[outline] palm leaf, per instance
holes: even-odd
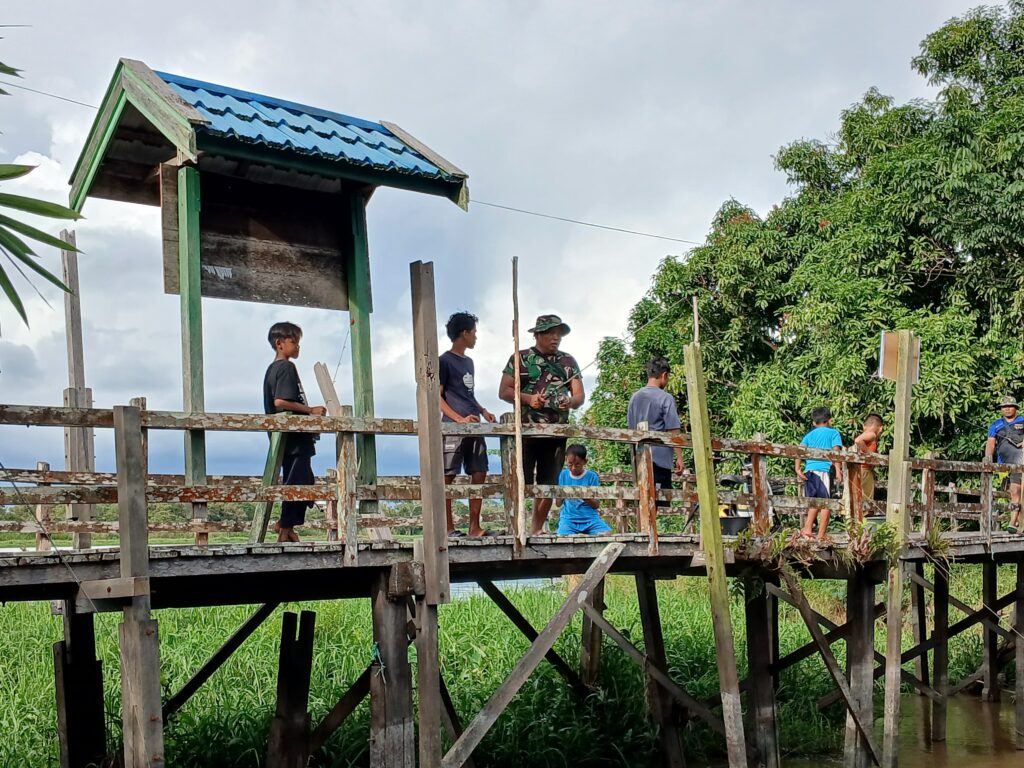
[[[38,262],[34,256],[23,256],[16,254],[7,254],[10,258],[15,259],[14,264],[17,269],[19,261],[54,285],[66,292],[70,293],[70,289],[56,276],[50,272]],[[45,297],[40,293],[40,297],[45,301]],[[23,272],[23,276],[32,283]]]
[[[6,295],[26,325],[28,325],[28,318],[23,304],[8,276],[0,264],[0,287]]]
[[[65,206],[58,204],[18,195],[13,195],[6,193],[0,193],[0,206],[16,209],[32,214],[52,218],[77,220],[81,217],[79,213]]]
[[[21,234],[36,241],[64,250],[80,252],[75,246],[34,227],[4,215],[0,213],[0,231],[5,227]]]
[[[16,77],[20,77],[20,70],[0,62],[0,74],[12,76]]]
[[[0,225],[0,247],[6,248],[19,258],[24,258],[28,256],[34,256],[35,254],[31,247],[11,232]]]
[[[7,180],[17,178],[25,175],[35,169],[36,166],[12,164],[0,164],[0,180]]]

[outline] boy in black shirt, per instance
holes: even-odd
[[[495,416],[481,406],[475,398],[475,373],[473,361],[464,353],[475,347],[477,334],[477,317],[467,312],[457,312],[450,317],[446,325],[446,331],[453,348],[439,356],[439,381],[441,389],[441,408],[443,421],[461,423],[479,422],[482,417],[493,424]],[[450,485],[463,467],[475,485],[485,482],[488,466],[486,442],[482,436],[451,436],[444,438],[444,461],[445,483]],[[476,498],[469,501],[470,515],[469,535],[476,537],[487,535],[480,523],[482,499]],[[451,499],[446,499],[446,506],[448,535],[454,537],[466,535],[454,528]]]
[[[267,369],[263,389],[265,414],[284,412],[321,416],[327,414],[324,406],[309,407],[295,364],[291,361],[299,356],[302,331],[296,324],[281,321],[270,327],[267,340],[275,351],[275,359]],[[291,433],[283,436],[283,484],[288,485],[313,485],[315,480],[310,460],[315,453],[314,443],[318,436],[311,433]],[[310,501],[286,501],[281,504],[281,519],[274,527],[278,534],[278,542],[300,541],[293,528],[304,523],[306,509],[314,504]]]

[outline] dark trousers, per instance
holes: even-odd
[[[311,463],[312,456],[305,453],[286,454],[282,459],[283,485],[312,485],[316,482]],[[312,501],[284,501],[281,505],[281,515],[279,525],[283,528],[291,528],[301,525],[305,522],[306,509],[314,505]]]
[[[660,490],[672,490],[672,469],[653,464],[653,479],[656,488]],[[671,502],[659,499],[655,504],[659,507],[668,507]]]

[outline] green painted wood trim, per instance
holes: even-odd
[[[196,138],[192,123],[185,117],[160,94],[142,77],[131,69],[125,68],[122,73],[122,86],[133,106],[190,161],[196,161]]]
[[[262,479],[262,486],[267,487],[274,485],[279,474],[283,459],[283,434],[270,432],[270,443]],[[264,542],[274,502],[260,502],[256,506],[248,540],[250,544],[258,544]]]
[[[227,157],[330,178],[399,189],[444,197],[463,207],[468,204],[468,187],[465,179],[433,179],[393,172],[388,172],[346,164],[342,162],[322,160],[290,152],[268,150],[217,137],[198,135],[198,150]]]
[[[118,125],[120,117],[127,102],[126,94],[119,88],[112,98],[108,94],[93,125],[88,138],[71,177],[71,188],[69,204],[73,210],[80,211],[94,180]]]
[[[200,210],[199,173],[193,166],[183,166],[178,171],[179,274],[181,317],[183,396],[183,410],[187,413],[203,412],[205,408],[204,395],[199,214]],[[187,484],[204,484],[206,476],[205,435],[203,431],[188,431],[185,436],[185,478]]]
[[[359,195],[350,195],[346,197],[352,238],[351,247],[346,254],[346,268],[350,322],[350,341],[353,377],[353,412],[356,417],[371,417],[374,412],[370,314],[372,310],[369,258],[364,198]],[[373,484],[376,480],[376,460],[375,439],[372,434],[357,435],[357,450],[358,462],[357,479],[360,484]]]

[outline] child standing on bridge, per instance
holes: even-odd
[[[599,502],[594,499],[571,498],[562,500],[557,532],[560,536],[581,534],[586,535],[601,535],[612,530],[610,526],[601,519],[598,512]],[[600,479],[595,471],[587,469],[587,448],[580,444],[572,444],[566,450],[566,461],[567,467],[561,470],[557,485],[573,487],[596,487],[600,485]]]
[[[299,356],[302,331],[300,327],[290,322],[279,322],[270,327],[268,340],[275,353],[275,358],[266,371],[263,388],[265,413],[270,414],[285,412],[322,416],[327,413],[324,406],[308,406],[296,366],[292,361]],[[315,440],[319,437],[311,433],[302,432],[283,435],[282,454],[283,484],[288,485],[314,485],[315,479],[311,464],[312,457],[315,453]],[[275,526],[279,542],[299,542],[293,528],[304,523],[306,510],[313,501],[282,501],[280,521]]]
[[[797,458],[795,462],[796,473],[799,479],[805,482],[805,496],[809,499],[832,499],[830,471],[833,462],[823,459],[807,459],[806,464],[806,474],[801,467],[801,459]],[[814,449],[829,450],[842,446],[842,440],[839,432],[832,427],[832,417],[829,407],[817,407],[812,412],[812,420],[813,428],[802,438],[801,445]],[[815,519],[820,515],[817,538],[820,541],[825,539],[830,513],[827,507],[810,507],[800,535],[808,538],[813,535]],[[842,482],[841,469],[837,473],[837,481]]]

